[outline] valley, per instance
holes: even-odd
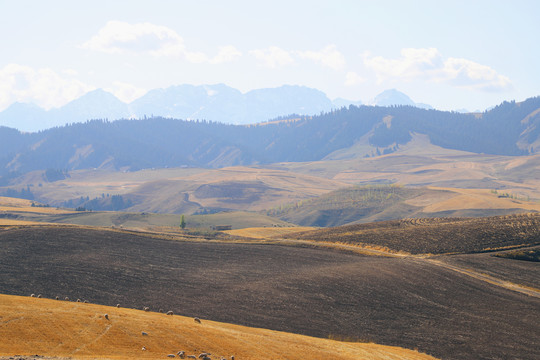
[[[162,358],[179,345],[194,352],[204,346],[221,355],[236,353],[239,359],[306,358],[348,358],[398,359],[433,358],[448,359],[539,358],[540,272],[536,259],[540,246],[540,156],[534,148],[538,98],[518,104],[507,102],[484,114],[455,114],[405,107],[351,107],[312,117],[298,117],[242,127],[209,122],[191,122],[160,118],[135,121],[91,121],[32,134],[12,133],[0,147],[5,153],[0,181],[0,295],[1,316],[0,335],[14,340],[0,348],[0,356],[37,353],[51,357],[90,358]],[[528,120],[514,124],[509,139],[489,142],[479,140],[490,124],[509,120],[523,115]],[[174,339],[153,340],[144,355],[137,334],[151,323],[156,334],[174,333]],[[44,340],[42,335],[64,326],[78,333]],[[213,327],[200,334],[192,330],[194,316]],[[123,320],[103,326],[102,312]],[[30,293],[49,299],[69,297],[70,302],[29,298]],[[263,338],[268,353],[252,353]],[[173,321],[158,312],[159,308],[174,311]],[[175,321],[189,336],[170,329]],[[289,355],[290,348],[301,349],[301,354]],[[122,345],[113,347],[115,333]],[[76,298],[96,305],[73,302]],[[468,139],[458,136],[467,129]],[[45,164],[56,158],[53,168]],[[227,341],[211,341],[223,336]],[[31,309],[43,315],[30,315]]]

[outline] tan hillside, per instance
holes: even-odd
[[[276,237],[281,236],[292,233],[306,231],[315,230],[315,227],[303,227],[297,226],[299,227],[256,227],[224,231],[231,235],[245,237],[260,239]]]
[[[236,360],[261,359],[359,359],[374,360],[435,359],[430,356],[402,348],[362,343],[344,342],[215,322],[203,319],[200,324],[190,318],[123,308],[115,308],[79,302],[71,302],[30,297],[0,295],[0,356],[37,354],[47,356],[69,357],[75,359],[97,358],[102,359],[163,359],[182,350],[187,355],[198,355],[204,352],[211,354],[210,359],[230,358],[232,354]]]

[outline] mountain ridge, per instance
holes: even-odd
[[[54,127],[96,119],[116,120],[121,119],[143,119],[149,117],[160,117],[190,120],[206,120],[232,124],[252,124],[266,121],[291,114],[310,116],[352,105],[361,106],[362,102],[338,98],[331,101],[326,94],[317,89],[295,85],[284,85],[274,88],[255,89],[245,93],[223,84],[205,85],[194,85],[184,84],[151,90],[142,96],[129,103],[124,103],[112,94],[102,89],[93,90],[59,108],[45,110],[31,103],[14,103],[0,113],[0,126],[5,126],[28,132],[42,131]],[[380,106],[409,105],[424,108],[432,107],[413,102],[406,94],[393,89],[384,92],[371,104]]]
[[[520,103],[505,102],[482,114],[465,114],[422,109],[409,106],[380,107],[376,106],[351,106],[314,116],[295,116],[293,121],[280,121],[250,125],[233,125],[201,120],[189,121],[158,117],[139,120],[95,120],[58,127],[36,133],[24,133],[10,128],[0,127],[0,176],[8,177],[36,170],[56,169],[65,171],[96,168],[131,171],[147,168],[182,167],[219,168],[229,166],[267,164],[283,162],[301,162],[337,159],[371,157],[396,152],[416,139],[425,139],[417,143],[431,144],[439,148],[476,153],[512,156],[540,153],[540,96]]]

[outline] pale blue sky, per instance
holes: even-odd
[[[223,83],[245,92],[255,88],[272,87],[288,84],[309,86],[325,92],[331,99],[339,97],[366,102],[385,89],[395,88],[406,93],[414,100],[446,110],[466,108],[470,110],[483,109],[507,100],[520,100],[540,95],[540,49],[538,45],[540,1],[413,1],[353,1],[233,1],[178,0],[146,1],[56,1],[0,0],[0,111],[16,101],[31,102],[47,108],[60,106],[92,89],[103,88],[112,92],[124,101],[132,100],[150,89],[182,84],[210,84]]]

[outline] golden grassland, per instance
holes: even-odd
[[[540,212],[540,203],[536,202],[528,201],[524,199],[514,199],[507,197],[500,197],[498,193],[491,190],[483,189],[468,189],[446,188],[437,188],[433,187],[432,189],[439,190],[445,190],[456,194],[450,198],[439,201],[428,205],[424,208],[424,212],[433,212],[463,209],[505,209],[518,208],[529,212],[534,211]]]
[[[258,359],[348,359],[382,360],[435,359],[430,356],[406,349],[369,343],[342,342],[262,329],[215,322],[203,319],[200,324],[189,318],[122,308],[116,308],[92,304],[28,297],[0,295],[0,356],[37,354],[47,356],[65,356],[77,359],[97,358],[102,359],[161,359],[182,350],[188,355],[197,355],[203,352],[211,353],[213,358],[236,356],[237,360]]]
[[[72,210],[61,209],[54,207],[36,206],[32,206],[32,204],[37,204],[34,202],[29,200],[16,198],[4,197],[0,197],[0,212],[23,212],[43,214],[66,214],[75,212]]]
[[[257,239],[261,239],[277,237],[292,233],[304,231],[316,230],[318,228],[312,227],[303,227],[300,226],[296,227],[255,227],[240,229],[225,231],[225,233],[235,236],[253,238]]]

